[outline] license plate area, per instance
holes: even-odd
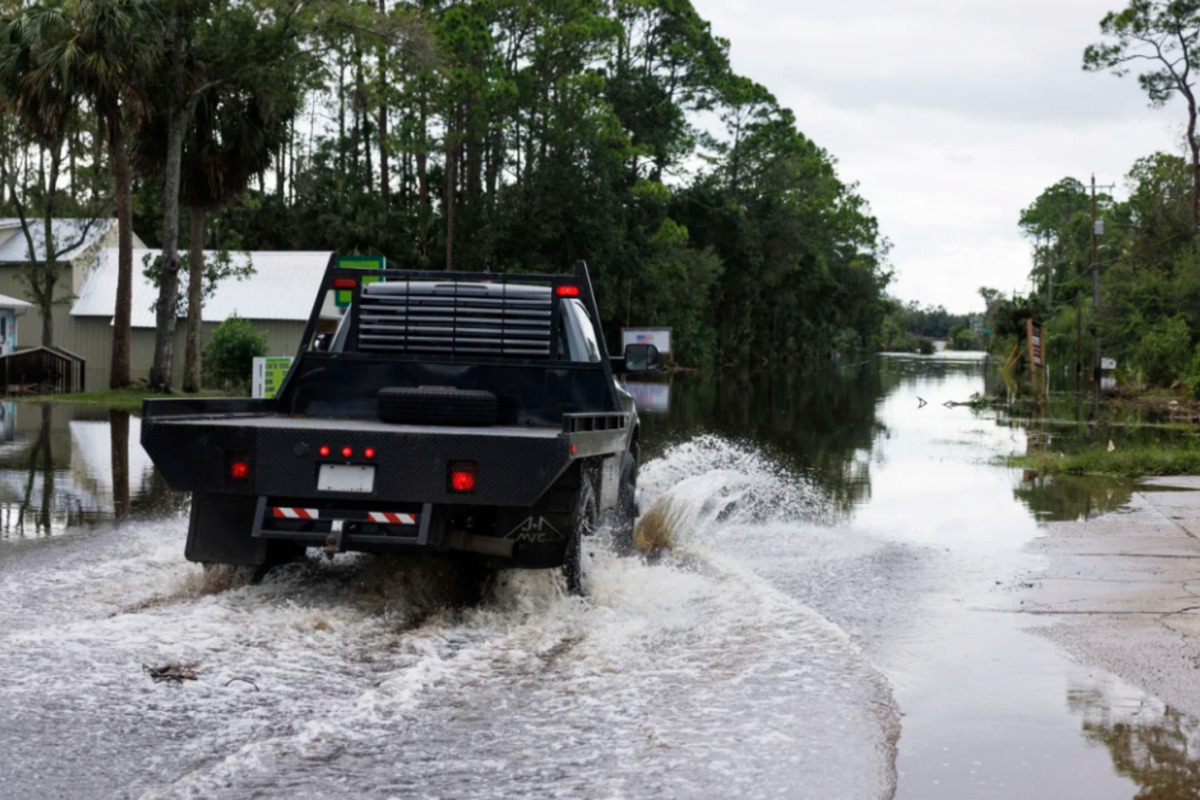
[[[374,488],[375,466],[346,465],[332,464],[322,464],[319,468],[316,490],[326,492],[363,493],[372,493]]]

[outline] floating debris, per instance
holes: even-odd
[[[186,680],[197,680],[197,676],[194,663],[188,662],[173,662],[160,666],[151,667],[145,664],[142,665],[143,671],[151,677],[156,683],[163,682],[170,682],[181,683]]]

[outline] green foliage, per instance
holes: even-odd
[[[688,0],[573,0],[400,4],[207,0],[167,3],[144,0],[97,0],[74,6],[115,11],[129,28],[118,38],[97,19],[88,47],[95,57],[74,65],[89,121],[98,115],[129,136],[140,175],[134,229],[155,246],[176,227],[176,202],[163,191],[176,175],[167,157],[168,139],[182,150],[178,180],[181,205],[206,211],[205,244],[212,249],[317,250],[384,253],[396,267],[560,273],[588,261],[610,342],[622,325],[670,325],[682,363],[825,360],[831,352],[877,347],[887,314],[888,246],[866,201],[837,174],[835,158],[800,132],[794,115],[765,88],[731,71],[728,48]],[[928,309],[914,335],[946,335],[949,314]]]
[[[975,351],[980,349],[981,345],[979,337],[974,331],[967,327],[962,325],[957,325],[950,331],[950,339],[947,345],[948,349],[956,351]]]
[[[267,355],[267,334],[257,332],[249,320],[233,316],[222,322],[214,332],[212,338],[203,349],[203,366],[205,382],[227,390],[244,389],[251,379],[254,358]]]
[[[1109,453],[1105,445],[1096,445],[1080,452],[1066,455],[1046,454],[1031,456],[1015,456],[1008,459],[1009,466],[1030,470],[1042,475],[1063,473],[1072,474],[1104,474],[1131,478],[1154,476],[1200,474],[1200,445],[1194,436],[1179,440],[1121,446]]]
[[[235,260],[229,250],[221,250],[204,258],[202,293],[202,298],[207,301],[215,294],[218,284],[230,278],[240,281],[252,276],[255,271],[250,253],[243,253]],[[158,286],[161,278],[162,256],[153,257],[148,253],[142,258],[142,271],[144,276],[150,280],[153,285]],[[180,291],[177,297],[177,316],[187,315],[186,291]]]
[[[1141,369],[1145,381],[1152,386],[1168,386],[1185,374],[1192,360],[1193,350],[1187,324],[1182,316],[1174,316],[1149,327],[1141,338],[1134,353],[1135,360]]]

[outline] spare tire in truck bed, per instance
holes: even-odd
[[[497,396],[491,392],[437,387],[403,388],[394,387],[381,389],[377,394],[377,416],[383,423],[438,424],[468,426],[488,426],[496,423],[498,414]]]

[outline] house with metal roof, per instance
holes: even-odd
[[[268,355],[295,356],[331,255],[329,251],[252,251],[229,253],[233,265],[252,268],[247,277],[225,279],[217,285],[214,294],[205,300],[202,310],[202,338],[206,343],[221,322],[234,315],[250,320],[258,331],[267,335]],[[118,258],[117,249],[102,249],[69,308],[68,320],[73,339],[60,345],[87,358],[89,386],[107,386],[111,356],[111,333],[115,310]],[[132,330],[131,359],[134,378],[146,377],[152,364],[156,321],[154,307],[158,297],[158,287],[144,275],[145,267],[161,254],[160,250],[138,249],[133,253]],[[181,311],[176,331],[174,368],[176,381],[181,381],[185,348],[185,311]],[[180,297],[186,297],[188,280],[185,263],[180,275]],[[206,259],[218,257],[215,251],[205,251]]]
[[[204,305],[202,335],[205,343],[222,320],[234,315],[250,319],[257,330],[267,334],[269,355],[295,355],[331,252],[230,252],[234,265],[250,265],[253,271],[243,279],[230,278],[222,281]],[[110,378],[113,317],[115,313],[118,260],[115,220],[103,220],[88,228],[87,240],[61,257],[63,274],[60,281],[62,302],[53,311],[54,346],[86,359],[86,386],[107,387]],[[161,251],[148,249],[136,236],[133,265],[131,364],[134,379],[147,377],[153,358],[157,288],[143,272]],[[24,298],[26,289],[19,277],[21,266],[31,261],[28,243],[15,220],[0,219],[0,294]],[[17,322],[22,347],[41,343],[41,311],[32,306]],[[55,220],[53,230],[57,242],[71,242],[79,238],[80,220]],[[181,380],[185,347],[185,323],[182,315],[176,330],[174,369],[176,384]],[[185,262],[181,274],[180,296],[187,297],[186,253],[180,253]],[[44,244],[35,236],[35,259],[44,258]],[[216,258],[216,252],[206,252],[206,258]]]

